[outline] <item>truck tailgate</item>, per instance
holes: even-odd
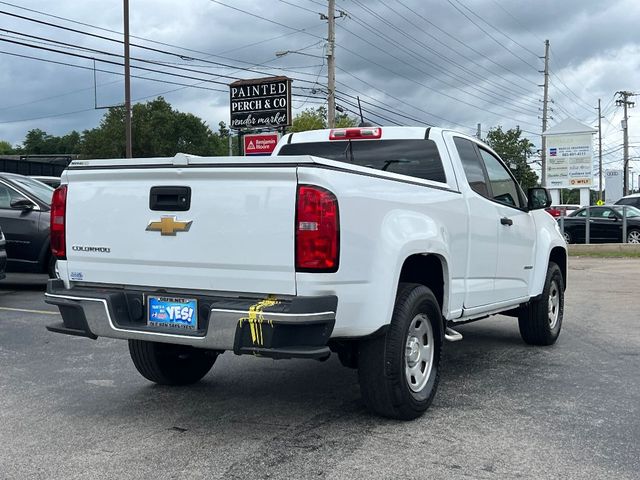
[[[184,168],[157,166],[150,168],[84,168],[67,170],[68,185],[66,223],[67,255],[67,273],[70,280],[95,283],[252,293],[295,294],[294,247],[294,222],[297,181],[295,165],[194,165]],[[167,209],[155,210],[150,209],[151,187],[190,187],[190,208],[185,211]],[[191,222],[187,230],[183,230],[186,222]]]

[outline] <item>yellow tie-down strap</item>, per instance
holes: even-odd
[[[255,346],[264,346],[263,328],[263,324],[265,320],[263,310],[264,309],[281,303],[272,296],[268,296],[267,298],[252,305],[249,309],[247,317],[240,318],[239,322],[240,328],[245,321],[249,323],[252,341]],[[267,320],[269,325],[273,326],[272,320]]]

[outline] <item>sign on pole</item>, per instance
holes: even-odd
[[[244,136],[244,152],[246,156],[252,156],[269,155],[274,151],[279,139],[279,135],[276,133],[268,133],[266,134],[248,134]]]
[[[271,77],[236,81],[229,85],[230,91],[230,127],[237,130],[263,128],[277,128],[291,125],[291,79],[283,76]]]
[[[623,196],[623,170],[607,170],[605,173],[605,196],[607,204],[613,204]]]
[[[582,188],[586,194],[593,183],[592,150],[592,136],[597,130],[574,119],[567,118],[545,131],[543,135],[546,139],[546,185],[542,186],[552,189],[573,188]]]
[[[547,139],[547,185],[551,188],[580,188],[592,186],[593,177],[592,170],[592,134],[557,135],[549,135]]]

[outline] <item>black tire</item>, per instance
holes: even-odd
[[[47,265],[47,273],[49,277],[53,279],[58,278],[58,276],[56,273],[56,258],[52,255],[48,258]]]
[[[386,333],[361,342],[359,348],[358,370],[360,387],[363,400],[368,409],[382,416],[404,420],[410,420],[418,417],[426,411],[435,396],[440,376],[440,362],[443,339],[443,324],[440,307],[435,297],[429,288],[419,284],[401,283],[399,286],[392,319]],[[430,331],[430,353],[422,357],[422,349],[416,358],[412,342],[420,337],[412,336],[426,329]],[[417,376],[422,376],[419,384],[409,373],[418,366]],[[413,352],[414,362],[407,355],[407,349]],[[429,343],[423,336],[423,345]],[[423,325],[415,322],[428,322]]]
[[[563,236],[565,240],[566,243],[569,244],[573,242],[573,239],[570,233],[566,230],[565,230],[563,234]]]
[[[564,281],[561,270],[555,262],[550,262],[548,268],[542,295],[538,298],[521,307],[518,318],[519,329],[522,338],[528,345],[553,345],[556,341],[561,331],[564,308]]]
[[[129,349],[131,358],[138,372],[147,379],[160,385],[189,385],[197,382],[209,372],[217,358],[217,353],[188,346],[153,342],[138,340],[129,340]]]

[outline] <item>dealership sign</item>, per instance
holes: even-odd
[[[545,131],[543,135],[546,139],[546,183],[545,187],[553,189],[570,188],[590,188],[593,183],[593,172],[592,163],[593,159],[592,136],[596,129],[570,118],[562,121],[553,127]]]
[[[269,155],[274,151],[279,139],[279,135],[276,133],[269,133],[267,134],[248,134],[244,136],[244,152],[246,156],[257,155]]]
[[[547,140],[547,186],[553,188],[575,188],[590,187],[592,183],[592,139],[591,134],[574,134],[572,135],[559,135],[549,136]]]
[[[281,76],[237,81],[229,85],[230,89],[230,108],[231,114],[230,127],[234,129],[277,128],[291,125],[291,78]]]
[[[606,203],[611,204],[615,203],[618,200],[623,197],[623,170],[607,170],[605,173],[605,187]]]

